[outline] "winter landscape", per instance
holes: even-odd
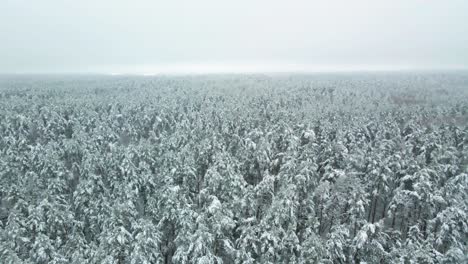
[[[436,73],[284,74],[153,76],[1,76],[0,82],[0,263],[466,263],[468,251],[468,74],[464,72]]]
[[[468,264],[468,1],[464,0],[352,0],[242,0],[230,1],[208,0],[40,0],[0,0],[0,264],[377,264]]]

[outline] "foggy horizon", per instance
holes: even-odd
[[[463,10],[468,10],[468,3],[457,0],[448,2],[415,0],[407,1],[378,2],[366,0],[349,2],[339,1],[295,1],[291,2],[267,1],[224,3],[212,1],[162,3],[151,1],[100,1],[96,3],[87,0],[78,2],[53,0],[38,2],[8,0],[0,4],[0,74],[37,74],[72,73],[126,74],[221,73],[384,71],[453,70],[468,70],[468,27]]]
[[[140,76],[173,75],[193,75],[216,74],[309,74],[332,73],[390,73],[437,72],[468,72],[468,67],[456,66],[441,66],[435,67],[404,65],[313,65],[282,63],[272,64],[263,64],[248,63],[244,64],[185,64],[151,65],[141,65],[130,67],[92,67],[84,69],[47,71],[29,71],[7,72],[0,72],[0,75],[100,75],[131,75]]]

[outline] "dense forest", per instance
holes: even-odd
[[[0,76],[0,263],[299,263],[468,263],[468,73],[375,73],[369,74],[159,76]]]

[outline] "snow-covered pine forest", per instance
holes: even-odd
[[[108,76],[2,76],[0,87],[0,263],[340,263],[466,263],[468,252],[468,77],[467,73],[433,74],[378,74],[260,75],[163,76],[157,77]]]

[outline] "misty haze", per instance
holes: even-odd
[[[468,251],[468,5],[466,1],[397,0],[393,1],[211,1],[47,0],[41,1],[5,0],[0,3],[0,263],[114,263],[118,264],[181,263],[302,263],[468,263]]]

